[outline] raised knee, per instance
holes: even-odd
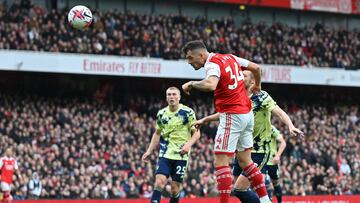
[[[163,189],[166,183],[166,180],[164,180],[161,178],[157,178],[155,182],[155,187],[158,188],[162,188]]]
[[[223,154],[216,154],[214,159],[214,163],[215,167],[224,166],[228,166],[232,158],[230,156]]]

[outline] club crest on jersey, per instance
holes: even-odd
[[[6,170],[13,170],[14,168],[14,166],[12,165],[6,165],[4,166]]]

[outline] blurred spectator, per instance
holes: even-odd
[[[39,199],[39,198],[41,194],[42,188],[42,184],[37,173],[35,171],[32,176],[32,178],[29,183],[28,186],[29,191],[30,195],[30,199]]]
[[[347,162],[346,159],[343,159],[341,165],[340,164],[340,169],[341,173],[346,175],[350,175],[351,171],[350,167]]]

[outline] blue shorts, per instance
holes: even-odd
[[[253,161],[261,171],[261,173],[266,174],[266,168],[265,166],[269,159],[269,154],[267,153],[251,153],[251,157]],[[234,176],[240,176],[242,173],[245,177],[246,176],[243,172],[243,171],[239,165],[238,162],[237,158],[235,158],[233,162],[233,165],[232,172]]]
[[[278,180],[280,177],[280,171],[278,165],[266,165],[266,167],[265,167],[267,172],[271,179],[276,180]]]
[[[185,160],[175,160],[164,158],[165,157],[160,157],[158,161],[156,172],[155,174],[160,174],[165,175],[168,179],[169,175],[171,177],[173,181],[180,182],[180,183],[183,181],[184,175],[186,171],[187,165],[187,161]]]

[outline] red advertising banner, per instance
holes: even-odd
[[[283,203],[360,203],[360,195],[344,196],[337,196],[325,195],[323,196],[287,196],[283,197]],[[15,203],[149,203],[149,199],[121,199],[117,200],[34,200],[12,201]],[[216,198],[196,198],[192,199],[181,199],[180,203],[217,203],[220,201]],[[230,203],[239,203],[239,200],[236,198],[232,198]],[[169,203],[169,199],[163,199],[161,203]],[[275,199],[273,202],[276,203]]]
[[[319,11],[323,11],[339,13],[350,14],[352,13],[352,0],[317,0],[315,1],[311,0],[291,0],[291,8],[294,9],[306,10]]]
[[[238,4],[269,7],[282,8],[295,9],[309,11],[318,11],[331,12],[349,14],[360,14],[360,0],[315,0],[317,1],[311,0],[199,0],[197,1],[214,2],[223,3]]]

